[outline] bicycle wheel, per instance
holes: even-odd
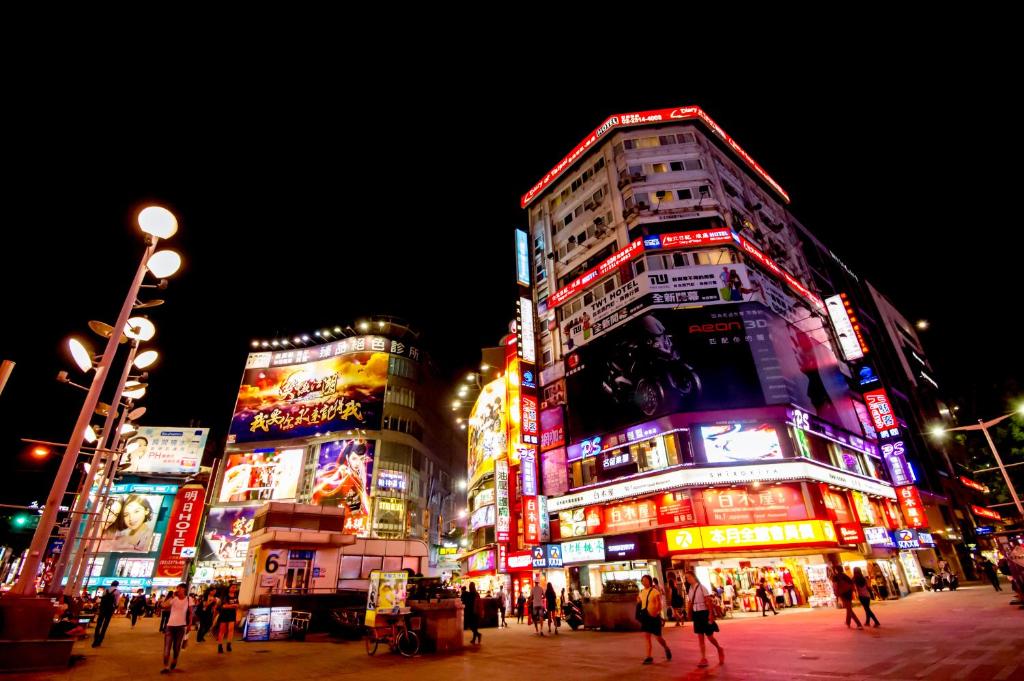
[[[420,644],[419,637],[414,631],[404,630],[396,636],[396,647],[400,654],[406,657],[413,657],[419,652]]]
[[[380,640],[376,636],[375,632],[371,629],[367,634],[365,638],[366,651],[369,656],[373,656],[377,651]]]

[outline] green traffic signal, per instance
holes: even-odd
[[[23,527],[27,525],[29,519],[26,514],[19,514],[14,517],[14,524],[19,527]]]

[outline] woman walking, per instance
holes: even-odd
[[[557,595],[551,582],[548,582],[545,594],[548,634],[552,633],[552,624],[555,619],[557,610]],[[558,628],[556,625],[555,630],[555,634],[558,635]]]
[[[840,600],[846,612],[846,625],[849,629],[851,621],[856,622],[858,630],[864,630],[862,625],[852,608],[852,600],[855,589],[854,581],[840,569],[836,568],[833,578],[833,586],[835,594]]]
[[[871,597],[870,587],[868,581],[863,574],[860,567],[855,567],[853,573],[853,581],[856,588],[859,600],[865,612],[865,624],[870,624],[873,619],[875,628],[880,627],[880,622],[870,607]]]
[[[199,606],[199,614],[198,618],[199,624],[197,634],[197,642],[203,642],[206,635],[213,626],[216,609],[219,602],[217,598],[215,590],[211,587],[207,591]]]
[[[719,630],[708,592],[698,581],[693,571],[686,571],[685,576],[688,585],[687,598],[688,615],[693,623],[694,633],[698,635],[699,646],[701,657],[698,663],[697,667],[708,667],[706,655],[705,637],[718,649],[719,664],[724,664],[725,656],[724,647],[719,644],[714,635]]]
[[[232,647],[239,603],[238,596],[239,584],[232,582],[228,588],[227,592],[220,601],[219,608],[217,642],[218,640],[218,653],[224,653],[223,639],[227,638],[227,651],[232,653]]]
[[[663,621],[661,616],[662,608],[662,603],[660,591],[654,587],[652,578],[647,574],[640,579],[644,589],[638,595],[638,603],[637,612],[639,616],[642,631],[645,638],[646,656],[641,664],[648,665],[653,663],[652,650],[652,636],[656,638],[659,644],[663,647],[668,661],[672,660],[672,654],[662,634]]]
[[[525,608],[527,599],[521,590],[516,601],[516,607],[517,623],[521,624],[523,623],[524,613]]]

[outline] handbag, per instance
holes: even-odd
[[[636,620],[642,623],[645,622],[648,616],[647,607],[646,605],[642,605],[639,601],[636,603],[635,616]],[[649,605],[650,593],[649,591],[647,599]]]

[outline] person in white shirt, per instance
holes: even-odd
[[[507,627],[506,618],[506,611],[508,607],[508,593],[504,591],[503,585],[499,587],[499,591],[497,595],[499,612],[500,614],[500,627]]]
[[[186,585],[182,583],[176,587],[175,595],[166,601],[163,606],[168,611],[169,615],[165,630],[163,659],[164,667],[161,672],[166,674],[175,669],[182,645],[182,641],[191,627],[191,613],[190,600],[186,595]]]
[[[543,636],[541,625],[544,619],[545,595],[545,590],[539,584],[539,580],[536,580],[531,591],[531,596],[532,616],[535,627],[535,632],[541,636]]]
[[[718,629],[715,619],[712,597],[704,586],[700,584],[693,571],[686,571],[685,576],[687,584],[687,609],[689,617],[693,623],[694,633],[698,635],[701,657],[697,667],[707,667],[705,637],[717,648],[720,665],[724,663],[725,656],[724,649],[715,638],[714,634]]]

